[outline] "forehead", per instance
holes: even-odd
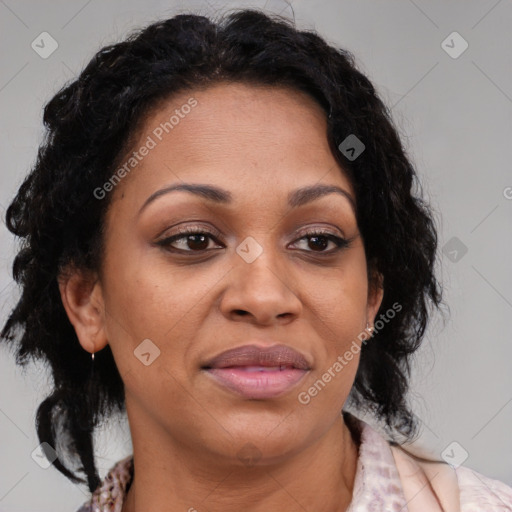
[[[326,116],[321,106],[306,93],[286,87],[267,87],[235,83],[221,83],[207,88],[183,91],[155,107],[144,120],[138,137],[123,163],[131,157],[139,160],[114,193],[149,195],[159,187],[182,181],[204,183],[210,182],[233,191],[235,197],[264,190],[268,193],[319,183],[342,186],[353,194],[351,184],[331,152],[328,142]],[[135,158],[133,151],[139,153]]]

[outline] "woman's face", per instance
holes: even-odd
[[[371,325],[382,298],[382,291],[369,292],[364,246],[356,222],[354,189],[328,148],[325,113],[304,93],[281,88],[266,88],[224,83],[205,90],[184,92],[151,113],[133,150],[118,167],[126,170],[118,174],[106,220],[105,253],[100,281],[94,287],[101,309],[95,351],[109,342],[125,386],[126,401],[132,432],[158,432],[169,441],[212,456],[236,460],[250,446],[265,460],[276,460],[312,444],[334,425],[352,386],[358,365],[360,340],[368,320]],[[186,185],[203,186],[195,192],[173,187]],[[343,357],[349,349],[354,356],[350,361]]]

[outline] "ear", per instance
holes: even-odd
[[[69,319],[74,328],[81,345],[87,352],[94,353],[105,347],[108,342],[106,335],[104,319],[104,302],[100,281],[95,273],[73,268],[60,275],[58,280],[61,299]]]
[[[379,309],[383,299],[384,294],[383,277],[379,272],[375,271],[372,274],[372,279],[370,279],[368,290],[367,309],[367,319],[370,324],[374,324],[375,317]]]

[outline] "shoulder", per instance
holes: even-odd
[[[120,511],[126,494],[130,486],[133,475],[133,454],[116,463],[109,471],[101,483],[91,496],[91,498],[79,508],[77,512],[98,512],[106,510],[113,511]]]
[[[460,493],[461,508],[461,512],[478,512],[483,510],[491,512],[499,512],[512,511],[512,488],[500,481],[485,476],[465,466],[459,466],[456,470]]]
[[[489,478],[465,466],[454,467],[443,461],[428,460],[419,458],[413,454],[396,446],[391,446],[401,477],[403,487],[406,495],[413,495],[412,491],[422,489],[420,495],[431,494],[433,498],[443,506],[441,510],[467,512],[512,512],[512,488],[500,481]]]
[[[93,509],[91,504],[84,504],[76,511],[79,512],[93,512]]]

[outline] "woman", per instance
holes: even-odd
[[[433,271],[438,237],[429,207],[411,191],[417,179],[385,107],[367,78],[356,69],[351,53],[328,46],[316,33],[297,31],[289,22],[245,9],[215,23],[202,16],[182,15],[151,25],[125,41],[100,50],[77,79],[59,92],[46,106],[43,119],[49,131],[34,167],[7,212],[8,229],[25,241],[14,262],[14,276],[23,289],[21,297],[3,329],[3,339],[17,344],[20,365],[32,356],[50,364],[56,389],[37,409],[37,431],[48,458],[56,449],[55,467],[74,482],[83,482],[76,473],[83,472],[92,495],[79,511],[206,510],[364,511],[369,510],[511,510],[512,488],[468,469],[415,457],[400,445],[415,438],[418,426],[406,400],[410,359],[421,343],[431,309],[441,305],[441,290]],[[95,466],[92,434],[103,417],[127,410],[134,455],[120,461],[101,482]],[[370,412],[387,432],[386,436],[346,410]]]

